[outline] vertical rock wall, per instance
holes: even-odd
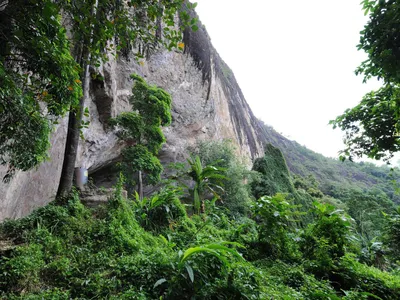
[[[90,86],[90,95],[85,104],[90,110],[90,127],[84,130],[85,141],[81,141],[76,165],[88,168],[90,173],[98,170],[117,160],[123,146],[106,123],[109,118],[130,109],[129,99],[133,82],[129,79],[129,74],[136,73],[144,77],[149,83],[154,84],[171,93],[173,99],[172,118],[172,125],[164,130],[167,141],[160,154],[161,160],[165,162],[185,161],[188,147],[200,140],[214,140],[231,139],[238,147],[239,153],[252,159],[263,154],[258,122],[253,115],[230,69],[222,60],[211,44],[210,39],[203,26],[196,32],[185,32],[185,53],[161,51],[152,55],[150,59],[139,65],[134,59],[124,58],[116,59],[110,55],[110,60],[98,69],[92,70],[93,76]],[[40,165],[38,169],[27,172],[18,172],[9,184],[0,183],[0,221],[6,218],[17,218],[28,214],[35,208],[46,204],[54,198],[61,171],[67,123],[63,122],[52,135],[51,160]],[[5,172],[5,168],[0,167],[0,176]]]
[[[0,221],[6,218],[19,218],[28,214],[34,209],[47,204],[55,196],[60,178],[65,146],[67,120],[65,118],[53,133],[51,140],[52,146],[49,153],[49,160],[41,164],[37,169],[33,169],[27,172],[17,171],[12,180],[8,183],[1,182],[1,178],[6,174],[7,168],[0,165]]]

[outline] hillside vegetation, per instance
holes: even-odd
[[[355,163],[347,160],[343,162],[337,159],[329,158],[306,148],[295,141],[292,141],[284,137],[269,126],[260,122],[263,136],[265,140],[281,150],[286,160],[290,171],[300,176],[305,177],[312,175],[318,182],[321,190],[326,194],[335,197],[340,197],[350,190],[361,192],[369,191],[378,194],[382,192],[390,199],[396,203],[400,203],[400,195],[396,193],[397,183],[400,179],[400,170],[389,165],[377,166],[371,163],[363,162]]]

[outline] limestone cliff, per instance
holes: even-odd
[[[129,78],[130,73],[136,73],[144,77],[149,83],[154,84],[168,91],[173,97],[172,125],[164,130],[167,141],[160,154],[163,162],[184,161],[188,146],[192,145],[199,140],[212,140],[231,139],[236,143],[241,154],[252,159],[261,155],[263,151],[259,136],[259,126],[240,89],[231,70],[222,60],[212,45],[204,26],[200,25],[197,32],[186,31],[184,35],[185,49],[183,53],[162,51],[156,52],[141,65],[128,57],[120,57],[116,59],[110,55],[110,60],[92,73],[99,75],[91,80],[90,95],[85,104],[90,110],[90,127],[84,131],[85,141],[81,140],[76,166],[82,166],[89,169],[89,174],[101,169],[117,159],[123,145],[107,125],[107,120],[130,108],[128,100],[131,93],[132,83]],[[66,123],[64,119],[52,135],[52,147],[50,151],[50,160],[40,165],[37,169],[26,172],[18,172],[10,183],[0,183],[0,220],[25,216],[35,208],[44,205],[54,198],[61,171],[66,131]],[[4,176],[5,170],[0,168],[0,176]]]

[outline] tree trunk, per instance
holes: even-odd
[[[80,100],[78,110],[74,111],[71,106],[71,109],[69,113],[69,118],[67,136],[62,171],[59,185],[57,193],[57,198],[63,197],[67,196],[70,192],[72,188],[73,178],[78,147],[79,143],[80,131],[80,125],[82,121],[83,116],[84,104],[85,100],[88,96],[89,90],[88,86],[89,82],[89,65],[86,61],[82,80],[83,92],[83,96]],[[85,58],[90,59],[90,54],[87,54]]]
[[[80,64],[83,68],[82,80],[83,96],[80,100],[78,109],[76,111],[71,107],[69,114],[69,118],[67,136],[63,163],[60,181],[56,198],[58,199],[66,196],[71,192],[76,159],[79,142],[80,132],[80,126],[83,118],[84,104],[85,100],[89,95],[89,70],[91,55],[90,51],[88,47],[93,41],[92,36],[89,41],[86,41],[86,44],[82,44],[84,49],[81,57]],[[92,10],[92,15],[96,16],[98,4],[98,0],[96,0]],[[92,27],[91,36],[93,31]]]
[[[155,33],[157,41],[162,39],[162,21],[163,7],[161,6],[161,2],[160,0],[158,1],[159,5],[159,9],[161,10],[158,15],[156,21],[156,33]]]
[[[143,186],[142,175],[142,171],[138,171],[138,189],[139,199],[142,200],[143,200]]]

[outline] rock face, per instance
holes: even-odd
[[[126,57],[115,59],[110,54],[110,60],[98,69],[92,71],[92,78],[90,88],[90,95],[85,104],[90,110],[90,127],[84,130],[85,140],[80,143],[76,166],[88,168],[90,174],[107,166],[118,159],[123,145],[107,125],[107,120],[130,108],[129,101],[132,85],[129,75],[135,72],[145,78],[149,83],[157,85],[170,93],[173,99],[172,125],[164,130],[167,141],[159,155],[163,162],[185,161],[188,147],[200,140],[214,140],[231,139],[238,147],[240,154],[252,159],[262,155],[263,151],[258,123],[247,103],[230,69],[222,60],[212,45],[209,36],[202,25],[197,32],[184,32],[185,53],[161,51],[153,54],[149,59],[141,63]],[[27,215],[35,208],[46,204],[54,199],[61,171],[67,123],[63,122],[52,135],[52,147],[50,151],[50,161],[42,164],[38,169],[27,172],[18,172],[9,184],[0,183],[0,221],[6,218],[17,218]],[[0,177],[6,170],[0,168]]]

